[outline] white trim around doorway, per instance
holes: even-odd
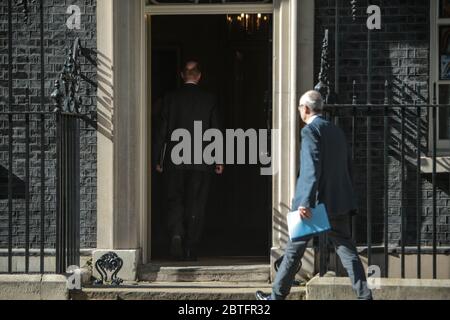
[[[145,6],[145,14],[154,15],[197,15],[203,14],[207,15],[216,14],[233,14],[248,13],[250,14],[255,13],[268,14],[273,13],[273,3],[263,4],[243,4],[196,4],[176,5],[178,4],[170,5],[149,5]]]
[[[206,5],[181,7],[177,6],[146,6],[145,1],[99,0],[97,10],[97,45],[100,57],[98,102],[99,118],[98,144],[97,243],[98,248],[118,250],[127,249],[140,250],[142,263],[148,262],[151,218],[149,193],[151,185],[149,171],[150,149],[148,144],[151,140],[149,129],[149,75],[150,71],[148,45],[149,39],[148,24],[152,15],[171,14],[198,14],[267,13],[273,13],[273,128],[281,130],[279,136],[273,143],[273,156],[279,160],[274,169],[272,198],[273,206],[273,249],[282,248],[285,233],[284,212],[294,192],[294,182],[298,166],[297,153],[298,121],[296,111],[297,93],[312,88],[313,82],[314,0],[274,0],[273,4],[257,5]]]
[[[157,8],[144,5],[146,1],[98,0],[97,15],[97,46],[99,58],[99,85],[97,105],[99,113],[98,147],[97,222],[97,247],[101,249],[134,251],[140,257],[141,263],[147,263],[150,256],[150,228],[151,218],[149,193],[151,185],[149,171],[150,149],[148,144],[151,140],[149,128],[149,85],[148,40],[149,35],[147,25],[152,15],[171,14],[199,14],[272,13],[274,22],[273,29],[273,129],[280,129],[280,135],[274,143],[273,157],[280,159],[274,168],[272,201],[273,205],[273,248],[281,248],[285,231],[283,205],[289,203],[292,196],[297,167],[295,147],[298,126],[295,114],[298,88],[310,87],[310,76],[312,41],[313,26],[303,30],[310,30],[307,37],[302,36],[302,31],[296,36],[292,29],[297,29],[297,10],[308,18],[301,20],[313,22],[314,10],[303,9],[308,2],[313,9],[313,0],[275,0],[271,5],[242,5],[238,7],[229,5],[179,7],[175,6]],[[307,61],[297,62],[306,57]],[[301,79],[298,84],[295,79]]]

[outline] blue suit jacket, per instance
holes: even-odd
[[[292,204],[292,210],[296,210],[300,207],[313,208],[319,203],[323,203],[326,207],[329,216],[352,213],[356,208],[356,203],[354,193],[352,186],[351,167],[351,159],[349,150],[345,136],[342,130],[319,115],[311,123],[302,129],[301,133],[302,139],[300,157],[300,174],[297,181],[295,197]]]

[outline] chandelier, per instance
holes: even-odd
[[[264,15],[260,13],[256,14],[241,13],[236,15],[227,15],[226,17],[228,25],[230,31],[234,28],[238,28],[244,31],[248,34],[254,33],[260,30],[262,27],[267,25],[269,21],[269,15]]]

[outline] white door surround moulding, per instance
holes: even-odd
[[[134,1],[112,0],[97,0],[97,11],[98,89],[97,96],[98,122],[99,128],[97,135],[98,142],[97,189],[98,204],[97,211],[97,248],[114,250],[133,249],[144,254],[146,246],[146,228],[141,227],[146,224],[147,202],[147,136],[146,79],[143,75],[146,65],[145,19],[143,14],[144,0]]]
[[[147,5],[144,10],[145,14],[156,15],[199,15],[206,14],[204,15],[219,14],[237,14],[246,13],[251,14],[264,13],[268,14],[273,12],[273,4],[269,3],[265,4],[247,4],[243,3],[239,4],[230,4],[189,4],[181,5],[183,4],[163,5]]]
[[[277,141],[272,141],[274,157],[278,157],[278,168],[274,168],[272,191],[272,258],[276,257],[286,240],[286,229],[284,218],[294,194],[295,182],[298,166],[298,121],[297,108],[298,92],[312,89],[313,77],[312,70],[314,23],[314,0],[274,0],[270,7],[257,5],[239,5],[239,10],[223,11],[233,8],[231,5],[195,6],[186,11],[164,11],[145,5],[145,1],[97,0],[97,43],[99,55],[98,80],[99,84],[97,105],[99,116],[98,144],[97,225],[97,247],[103,249],[140,249],[142,262],[146,263],[149,259],[150,236],[149,223],[151,214],[149,197],[150,180],[149,159],[150,127],[149,114],[150,107],[149,78],[150,66],[148,62],[148,23],[152,15],[169,14],[197,14],[256,13],[273,13],[273,128],[280,130]],[[309,60],[299,64],[300,58]],[[170,10],[176,10],[177,6],[171,6]],[[299,23],[303,30],[297,29]]]

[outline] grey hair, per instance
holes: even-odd
[[[323,109],[324,102],[322,97],[320,93],[318,91],[312,90],[307,92],[301,97],[299,104],[300,106],[302,105],[306,106],[310,108],[312,112],[317,113],[321,113]]]

